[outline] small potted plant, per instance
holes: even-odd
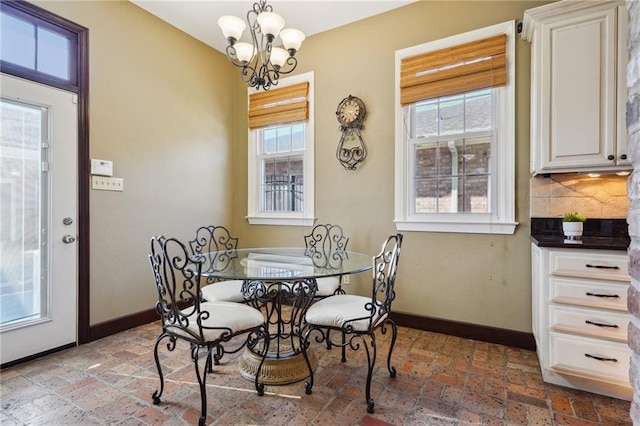
[[[563,216],[563,232],[566,240],[580,240],[583,232],[583,223],[587,220],[584,216],[576,212],[572,213],[568,213]]]

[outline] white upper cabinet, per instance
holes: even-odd
[[[531,86],[531,168],[533,174],[561,172],[630,170],[631,166],[627,156],[627,132],[625,122],[626,82],[626,68],[628,57],[626,48],[628,15],[624,1],[562,1],[525,11],[522,37],[532,43]]]

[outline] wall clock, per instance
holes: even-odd
[[[336,112],[336,117],[340,124],[339,129],[342,133],[336,153],[336,157],[346,170],[355,170],[357,165],[365,159],[367,153],[361,131],[364,127],[363,123],[366,117],[366,108],[362,100],[356,97],[350,95],[339,102]]]

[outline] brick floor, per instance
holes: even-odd
[[[341,363],[339,350],[315,344],[318,363],[313,395],[305,395],[302,382],[281,386],[267,386],[265,396],[258,397],[251,382],[241,377],[237,370],[237,355],[227,356],[208,378],[208,425],[270,424],[275,425],[370,425],[630,425],[629,402],[542,383],[535,352],[400,327],[393,362],[399,372],[396,379],[389,378],[382,350],[387,347],[386,336],[379,336],[379,355],[372,382],[372,394],[375,400],[375,413],[367,414],[364,399],[364,382],[366,374],[362,356],[347,352],[348,363]],[[180,341],[174,352],[161,351],[166,379],[162,405],[152,405],[151,396],[158,384],[152,350],[160,327],[157,322],[0,371],[0,425],[179,425],[196,424],[200,413],[200,399],[187,345]]]

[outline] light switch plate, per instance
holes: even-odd
[[[109,176],[113,176],[113,162],[108,160],[91,159],[91,175]]]
[[[96,190],[119,191],[123,191],[124,187],[123,178],[108,177],[98,176],[92,176],[92,189]]]

